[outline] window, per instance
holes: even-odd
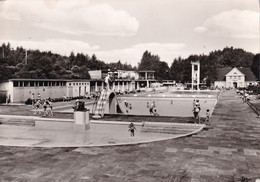
[[[32,81],[30,81],[30,87],[34,87],[34,82]]]
[[[229,76],[230,79],[232,79],[232,76]]]
[[[198,65],[194,65],[194,70],[198,70]]]
[[[14,81],[13,83],[13,87],[18,87],[18,81]]]
[[[241,80],[241,76],[238,76],[238,80]],[[240,83],[241,83],[241,82],[240,81]]]
[[[71,86],[71,83],[69,83],[69,86]]]
[[[29,82],[27,81],[24,82],[24,87],[28,87],[29,86]]]
[[[48,86],[48,82],[46,80],[44,83],[44,86]]]
[[[41,80],[39,83],[39,86],[43,86],[43,82]]]
[[[19,87],[23,87],[23,82],[21,80],[19,83]]]

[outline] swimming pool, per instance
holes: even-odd
[[[176,92],[172,92],[150,93],[145,93],[141,95],[128,96],[126,95],[118,96],[118,103],[123,113],[130,115],[150,115],[150,108],[153,104],[155,109],[160,116],[165,116],[188,117],[193,117],[193,100],[199,100],[200,105],[201,109],[200,114],[201,118],[206,116],[206,110],[209,109],[211,114],[212,113],[216,104],[219,92],[210,92],[212,91],[204,92],[182,92],[178,91]]]

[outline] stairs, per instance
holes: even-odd
[[[0,118],[0,124],[2,125],[6,125],[21,126],[31,126],[29,127],[35,126],[35,120],[28,119],[12,118]]]
[[[91,117],[96,118],[102,118],[104,117],[104,113],[105,107],[107,100],[107,96],[108,98],[109,93],[108,91],[104,89],[104,91],[103,89],[99,97],[94,103],[94,104],[92,112],[94,115]]]
[[[161,133],[168,134],[185,134],[192,133],[199,130],[203,128],[205,126],[202,124],[188,124],[170,123],[158,123],[152,122],[154,123],[149,122],[148,124],[147,121],[141,129],[141,132]]]

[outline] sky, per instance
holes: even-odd
[[[0,0],[0,44],[10,42],[12,47],[22,46],[27,49],[38,49],[42,51],[49,51],[69,56],[71,52],[88,54],[90,56],[94,53],[98,59],[108,63],[120,61],[129,64],[133,66],[137,66],[141,59],[144,52],[147,50],[153,54],[159,56],[161,61],[165,61],[170,66],[175,58],[180,56],[185,58],[192,54],[207,54],[212,51],[222,49],[227,46],[237,48],[241,48],[253,53],[259,53],[259,29],[259,0]]]

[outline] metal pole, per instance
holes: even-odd
[[[258,65],[258,69],[259,81],[260,83],[260,56],[259,54]]]

